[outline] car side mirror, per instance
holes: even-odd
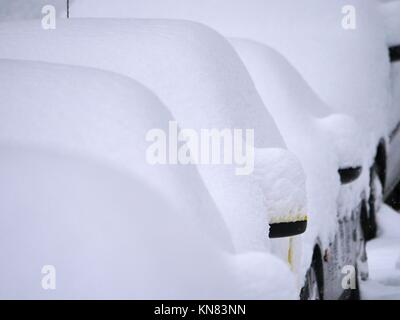
[[[307,220],[303,220],[299,221],[291,222],[275,223],[269,224],[269,238],[279,238],[290,237],[294,236],[299,235],[305,232],[307,227]]]
[[[341,184],[343,185],[348,184],[353,182],[360,177],[360,176],[362,172],[362,167],[360,166],[356,166],[358,167],[354,167],[340,168],[338,171],[340,178]]]
[[[389,48],[390,61],[392,62],[392,63],[400,60],[400,45],[396,46],[394,46]]]

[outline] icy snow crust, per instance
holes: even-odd
[[[0,298],[5,299],[221,299],[296,299],[293,276],[285,264],[269,254],[254,253],[232,256],[221,251],[219,245],[204,236],[204,229],[192,223],[190,216],[179,216],[158,192],[141,179],[104,162],[75,153],[58,153],[55,149],[0,143],[0,249],[6,262],[0,265]],[[55,267],[57,277],[56,290],[44,290],[37,280],[45,263]]]
[[[91,69],[42,63],[0,60],[0,98],[6,102],[0,106],[0,141],[31,146],[40,146],[66,152],[86,155],[98,159],[125,171],[127,175],[135,175],[146,181],[163,195],[173,208],[182,215],[190,215],[193,220],[207,227],[213,237],[220,240],[225,248],[231,248],[231,240],[225,224],[194,166],[152,166],[146,162],[145,153],[148,145],[145,139],[146,132],[153,128],[166,129],[172,116],[156,96],[135,81],[115,74],[107,73]]]
[[[387,50],[386,34],[378,4],[375,0],[338,0],[332,1],[310,0],[297,1],[287,0],[221,0],[217,2],[213,0],[149,0],[145,2],[138,0],[117,0],[112,3],[102,0],[84,0],[76,2],[72,8],[73,17],[121,17],[185,19],[201,22],[221,32],[224,36],[246,38],[271,46],[285,56],[323,100],[337,111],[353,116],[368,132],[371,145],[375,146],[380,138],[388,134],[391,115],[386,118],[387,113],[382,111],[389,105],[389,64]],[[356,8],[357,26],[355,30],[346,30],[342,28],[342,8],[350,4]]]
[[[301,166],[295,157],[285,150],[268,150],[264,148],[285,146],[277,128],[262,102],[243,64],[227,40],[212,30],[200,24],[182,21],[89,19],[89,20],[58,21],[57,29],[50,32],[43,31],[37,21],[0,24],[0,57],[7,58],[38,60],[86,66],[117,72],[138,80],[156,93],[167,106],[183,128],[199,129],[206,128],[254,129],[256,152],[255,158],[256,166],[254,173],[249,176],[234,176],[233,167],[224,165],[218,166],[198,166],[204,181],[231,232],[235,248],[239,251],[258,250],[264,251],[269,245],[267,237],[269,217],[279,215],[285,219],[293,219],[306,213],[305,202],[304,177]],[[278,177],[274,172],[285,172],[289,173]]]

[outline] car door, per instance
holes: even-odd
[[[395,126],[391,129],[389,137],[389,146],[386,177],[387,177],[387,182],[385,192],[386,197],[390,193],[399,181],[400,175],[400,45],[396,46],[390,47],[391,73],[392,107],[394,112],[392,114],[396,116],[394,120]]]

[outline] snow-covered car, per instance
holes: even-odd
[[[3,102],[0,108],[0,209],[1,251],[8,263],[0,265],[0,297],[7,298],[208,298],[296,298],[295,278],[287,265],[267,252],[234,252],[230,234],[194,166],[153,166],[143,161],[146,147],[145,133],[154,127],[165,128],[171,118],[169,112],[154,94],[135,81],[117,74],[88,68],[27,61],[0,60],[0,96]],[[55,267],[60,281],[55,291],[46,291],[35,280],[43,267]]]
[[[266,106],[275,120],[289,149],[293,151],[301,160],[307,176],[308,204],[310,215],[308,231],[305,235],[305,261],[315,261],[321,252],[326,252],[331,258],[326,258],[320,269],[313,263],[306,276],[306,286],[302,293],[302,298],[321,297],[337,298],[350,294],[341,287],[342,274],[335,271],[338,266],[353,265],[363,278],[367,277],[364,233],[361,227],[362,216],[366,209],[365,185],[368,185],[368,171],[360,177],[363,164],[363,156],[367,149],[364,139],[364,134],[351,117],[334,113],[311,89],[296,70],[275,50],[256,42],[242,39],[232,39],[231,42],[245,64]],[[311,272],[316,272],[318,281],[312,283]],[[304,264],[305,272],[310,267]]]
[[[146,2],[118,0],[118,5],[111,6],[104,2],[85,0],[74,3],[71,13],[75,17],[108,17],[165,18],[184,19],[202,22],[216,29],[226,36],[248,38],[273,47],[285,56],[301,73],[304,78],[326,103],[336,111],[351,116],[359,123],[366,134],[365,138],[370,148],[365,152],[361,152],[359,146],[355,149],[363,156],[357,166],[352,165],[339,173],[356,177],[359,164],[364,164],[364,169],[372,167],[364,172],[363,183],[368,195],[368,206],[364,201],[362,205],[362,215],[363,231],[366,238],[372,238],[376,232],[375,218],[381,186],[386,181],[385,196],[396,183],[399,157],[393,144],[387,157],[388,128],[396,128],[395,124],[389,125],[385,122],[383,114],[394,123],[398,117],[393,113],[389,114],[387,101],[388,75],[387,46],[383,42],[382,18],[379,14],[376,1],[346,1],[338,0],[327,3],[315,0],[310,0],[295,2],[287,0],[219,1],[183,1],[175,0],[165,1],[151,0]],[[356,131],[348,117],[336,117],[332,132],[338,145],[342,143],[357,146],[357,140],[351,134]],[[392,14],[391,19],[386,21],[386,25],[396,30],[397,21]],[[350,20],[355,12],[356,29],[348,28]],[[392,58],[396,56],[396,46],[391,45]],[[351,202],[360,197],[359,192],[354,192]],[[369,183],[365,183],[365,174],[369,172]],[[351,130],[336,131],[342,126]],[[397,4],[389,2],[391,9]],[[343,197],[340,202],[345,203]],[[338,155],[344,155],[339,151]]]
[[[341,0],[331,1],[327,4],[317,0],[307,0],[300,2],[271,0],[235,1],[219,1],[217,9],[213,1],[187,1],[183,2],[171,1],[162,5],[156,0],[141,7],[137,1],[134,14],[125,7],[123,14],[121,10],[125,1],[121,0],[121,5],[110,8],[97,5],[94,11],[90,0],[75,3],[75,16],[118,16],[182,18],[202,22],[213,27],[227,36],[247,38],[270,46],[279,51],[300,73],[321,99],[336,111],[353,117],[363,128],[367,134],[366,138],[370,149],[364,158],[370,167],[370,175],[368,209],[364,224],[367,238],[372,238],[376,234],[375,213],[380,203],[375,200],[382,196],[387,197],[400,178],[399,169],[400,156],[397,151],[400,139],[397,135],[400,119],[398,109],[391,103],[393,95],[388,50],[389,45],[392,59],[397,56],[398,22],[398,2],[392,1],[382,4],[374,0]],[[161,10],[166,5],[175,10]],[[210,15],[211,11],[219,14]],[[108,13],[102,10],[107,8]]]
[[[400,156],[397,151],[399,138],[397,129],[400,118],[399,110],[392,103],[390,67],[388,49],[390,36],[386,33],[385,26],[390,25],[381,13],[380,4],[376,0],[331,1],[326,5],[314,0],[309,0],[302,3],[312,10],[301,10],[300,4],[290,4],[293,12],[298,12],[295,17],[290,13],[279,17],[267,12],[263,23],[264,27],[256,40],[267,44],[277,50],[291,62],[317,94],[336,111],[353,117],[364,130],[369,149],[364,158],[370,173],[368,208],[363,222],[366,238],[374,238],[377,229],[375,215],[379,206],[379,200],[382,196],[387,197],[400,178],[399,170]],[[273,1],[276,9],[285,10],[290,6],[286,0],[281,3]],[[273,32],[271,27],[279,21],[282,25],[279,35]],[[393,19],[400,19],[395,14]]]
[[[313,261],[317,258],[312,258],[312,253],[324,252],[331,247],[332,238],[340,231],[336,221],[337,217],[337,197],[339,192],[338,171],[344,175],[352,175],[358,177],[362,162],[362,155],[355,161],[348,161],[358,158],[354,156],[350,160],[345,150],[340,150],[343,144],[339,144],[341,132],[334,129],[331,136],[338,147],[335,154],[329,146],[329,141],[314,124],[310,123],[306,115],[301,115],[305,112],[313,116],[328,115],[331,111],[321,102],[307,101],[313,98],[313,94],[308,94],[309,89],[301,80],[291,85],[277,81],[278,87],[274,86],[264,90],[274,91],[275,97],[279,97],[279,90],[297,90],[302,97],[303,104],[308,106],[308,110],[300,109],[294,113],[290,109],[289,114],[271,112],[276,120],[282,120],[277,125],[284,123],[288,125],[284,133],[284,138],[289,139],[295,150],[300,152],[304,167],[309,167],[308,184],[310,207],[318,216],[310,218],[315,223],[313,228],[309,229],[308,238],[313,240],[305,242],[311,248],[305,250],[306,256],[305,261]],[[228,23],[220,17],[233,11],[218,11],[218,15],[208,15],[204,13],[215,7],[215,3],[206,2],[196,3],[189,1],[184,3],[174,1],[162,4],[158,1],[152,1],[141,5],[134,2],[127,3],[123,1],[116,9],[117,13],[112,9],[106,13],[105,5],[97,5],[98,11],[102,14],[121,17],[126,16],[152,17],[183,18],[205,22],[211,25]],[[342,275],[335,273],[335,275],[328,275],[326,283],[334,283],[336,287],[340,287],[336,291],[342,292],[338,278]],[[84,1],[78,4],[74,14],[79,14],[83,11],[78,7],[87,5],[88,12],[97,16],[96,10],[92,11],[90,1]],[[347,256],[342,256],[332,263],[336,266],[347,260]],[[284,70],[277,70],[272,76],[283,78],[287,73],[279,74]],[[274,101],[274,107],[282,108],[280,101]],[[332,297],[338,296],[327,290],[326,297]],[[347,238],[343,237],[337,241],[347,244]],[[268,108],[271,101],[265,97],[264,102]],[[354,261],[357,257],[356,249],[350,259]],[[334,119],[330,124],[331,128],[337,123],[338,119]],[[173,10],[164,11],[165,6],[172,6]],[[257,57],[253,57],[245,61],[246,65]],[[359,201],[350,209],[359,208]],[[323,244],[317,244],[319,238],[323,239]],[[350,126],[351,128],[351,119],[346,119]],[[131,9],[119,12],[122,8]],[[322,260],[323,253],[318,255]],[[353,223],[353,227],[357,228],[357,224]],[[283,118],[277,119],[280,114]],[[299,98],[299,93],[294,97]],[[319,250],[320,246],[325,250]],[[306,293],[310,289],[305,288]],[[314,294],[308,292],[308,296]],[[345,234],[351,236],[350,232]],[[314,107],[309,106],[310,102]],[[300,88],[295,86],[300,84]],[[311,143],[307,142],[311,139]]]
[[[274,122],[262,102],[244,65],[228,41],[212,29],[194,22],[155,20],[80,19],[58,22],[57,29],[49,32],[36,27],[37,21],[0,24],[0,38],[4,45],[0,49],[0,57],[43,61],[93,67],[119,73],[138,80],[157,94],[183,129],[197,130],[210,129],[254,130],[254,171],[247,175],[235,176],[235,164],[197,164],[198,169],[231,234],[236,252],[271,250],[291,264],[294,270],[298,269],[300,258],[299,240],[293,238],[269,241],[266,236],[269,222],[269,233],[271,238],[292,236],[304,232],[307,222],[305,192],[305,179],[302,167],[296,157],[285,149],[285,144]],[[32,47],[36,50],[25,50]]]

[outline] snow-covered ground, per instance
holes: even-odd
[[[379,233],[378,238],[371,241],[367,244],[367,249],[369,264],[370,277],[368,281],[361,283],[362,298],[367,300],[376,299],[400,299],[400,213],[395,211],[390,207],[384,204],[378,214]]]

